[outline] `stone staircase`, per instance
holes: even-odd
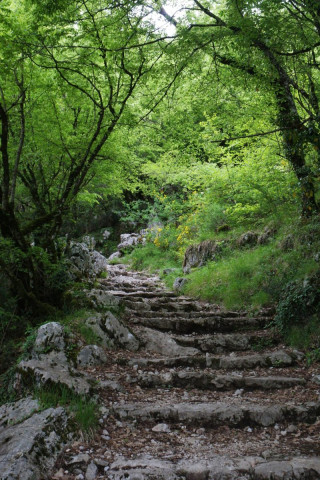
[[[110,385],[101,391],[101,430],[90,444],[76,444],[64,454],[63,467],[71,478],[84,479],[80,469],[69,469],[71,459],[85,452],[96,467],[94,476],[87,472],[86,480],[97,478],[113,480],[274,480],[320,479],[320,421],[320,397],[314,368],[307,367],[300,352],[285,347],[265,328],[272,318],[267,311],[255,317],[248,316],[243,312],[224,311],[216,305],[201,302],[166,291],[157,276],[128,271],[124,265],[110,265],[108,278],[100,280],[102,289],[121,299],[124,306],[124,319],[141,343],[139,352],[108,351],[109,363],[88,370],[102,385]]]

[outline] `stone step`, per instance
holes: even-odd
[[[163,298],[166,303],[168,298],[175,298],[176,294],[173,292],[167,292],[160,290],[159,291],[153,290],[147,290],[143,291],[135,289],[132,291],[128,292],[121,290],[106,290],[106,293],[119,297],[124,300],[139,301],[146,299],[151,299],[156,298],[158,299]]]
[[[200,318],[207,318],[205,317],[214,318],[216,317],[221,318],[247,318],[247,315],[244,315],[238,312],[224,312],[217,309],[213,309],[214,305],[211,305],[211,309],[208,308],[207,311],[204,307],[201,311],[181,312],[165,312],[164,316],[166,317],[170,313],[170,317],[187,319]],[[127,317],[146,318],[159,318],[159,312],[149,310],[142,311],[133,309],[126,307],[126,313]],[[257,316],[256,318],[263,318],[270,321],[270,318],[266,316]]]
[[[269,323],[269,319],[263,318],[254,318],[242,317],[234,318],[216,317],[196,318],[192,319],[180,317],[178,318],[172,317],[168,315],[167,317],[142,318],[129,318],[128,321],[132,323],[141,325],[158,330],[185,333],[190,333],[194,332],[203,333],[230,332],[234,332],[243,330],[262,329]]]
[[[133,286],[129,287],[130,286],[125,286],[121,284],[115,284],[111,282],[108,284],[103,284],[102,285],[100,281],[101,287],[107,291],[112,294],[115,292],[122,292],[125,294],[135,294],[137,291],[137,287]],[[163,289],[158,287],[146,287],[139,285],[138,287],[138,291],[141,292],[141,296],[145,293],[149,293],[153,294],[154,293],[158,293],[160,294],[160,296],[163,291]]]
[[[182,403],[166,405],[161,405],[146,403],[137,403],[117,405],[113,405],[113,414],[117,417],[122,420],[128,419],[145,422],[170,423],[181,423],[185,425],[192,425],[212,428],[221,425],[227,425],[231,427],[256,426],[261,426],[266,427],[280,423],[289,422],[293,424],[304,423],[314,423],[317,419],[320,413],[320,401],[316,402],[309,402],[301,405],[279,404],[266,405],[256,404],[245,404],[220,402],[200,403]]]
[[[191,301],[181,301],[178,299],[170,299],[170,301],[167,299],[158,299],[155,301],[148,301],[141,298],[139,299],[126,299],[125,302],[126,307],[138,312],[141,313],[145,311],[160,312],[158,311],[167,312],[201,312],[204,308],[203,306]]]
[[[116,288],[133,289],[138,289],[143,288],[147,289],[151,291],[155,289],[162,290],[160,282],[154,282],[143,280],[138,281],[133,279],[130,282],[129,279],[123,278],[122,277],[117,279],[112,280],[100,279],[99,283],[104,287],[112,289]]]
[[[320,458],[315,456],[313,457],[290,457],[286,459],[265,460],[263,457],[245,457],[231,458],[224,456],[215,456],[209,460],[182,460],[175,462],[169,460],[157,458],[145,455],[138,458],[125,458],[121,456],[112,462],[108,471],[108,480],[122,480],[126,479],[131,480],[180,480],[315,480],[320,478]]]
[[[147,294],[139,297],[133,295],[124,299],[125,301],[125,305],[129,313],[136,314],[140,316],[144,316],[144,314],[150,315],[154,312],[165,311],[180,315],[187,313],[194,317],[201,316],[217,315],[221,317],[237,318],[247,315],[240,312],[227,311],[223,311],[214,304],[203,303],[195,301],[187,297],[177,297],[173,292],[165,292],[160,295]],[[261,317],[270,319],[270,316],[262,315],[257,315]]]
[[[173,305],[178,304],[195,306],[196,309],[200,311],[208,309],[212,305],[208,304],[203,304],[192,299],[188,297],[179,297],[173,292],[167,292],[163,291],[158,295],[150,295],[155,292],[150,292],[151,294],[145,296],[133,295],[127,299],[137,303],[141,302],[156,306],[161,306],[168,302],[167,297],[171,297],[170,301]]]
[[[135,271],[131,271],[129,270],[124,266],[119,266],[121,265],[116,266],[120,268],[114,268],[115,266],[109,265],[107,268],[108,273],[111,278],[116,278],[120,276],[123,277],[134,278],[140,280],[140,279],[147,280],[153,280],[160,281],[160,279],[158,275],[144,273]]]
[[[266,329],[265,331],[246,333],[220,334],[218,333],[214,334],[198,335],[194,334],[190,335],[178,335],[172,334],[171,337],[175,340],[178,345],[188,347],[196,348],[203,352],[218,353],[222,353],[226,351],[244,351],[254,349],[260,349],[269,348],[279,343],[279,339],[273,337]]]
[[[257,367],[268,367],[281,368],[294,365],[297,359],[297,355],[289,351],[279,350],[280,351],[269,352],[261,354],[257,354],[241,356],[209,356],[211,355],[177,357],[155,358],[136,358],[128,360],[128,364],[132,366],[161,368],[164,367],[170,368],[177,367],[193,367],[231,370],[253,369]]]
[[[147,372],[139,374],[137,378],[139,385],[145,388],[166,388],[171,387],[178,388],[210,390],[219,391],[223,391],[241,389],[253,391],[257,389],[262,390],[270,390],[283,389],[306,384],[305,378],[280,376],[252,376],[230,375],[216,375],[212,373],[202,373],[198,371],[179,371],[177,372],[171,372],[159,373]]]

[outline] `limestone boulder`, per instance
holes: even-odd
[[[142,231],[139,233],[124,234],[120,235],[120,242],[117,247],[119,252],[123,253],[126,251],[131,250],[136,246],[140,244],[144,244],[146,240],[145,233],[145,231]]]
[[[138,350],[140,345],[139,341],[131,331],[122,321],[115,317],[111,312],[107,312],[107,313],[94,316],[87,319],[86,323],[96,334],[100,340],[102,345],[107,348],[118,346],[119,347],[134,351]]]
[[[113,253],[108,257],[108,261],[120,258],[122,255],[122,253],[118,251],[117,251]]]
[[[87,318],[85,323],[96,335],[98,338],[101,345],[106,348],[113,348],[115,345],[111,338],[109,336],[104,328],[104,324],[103,320],[104,316],[102,314],[98,314]]]
[[[259,236],[258,234],[254,232],[249,231],[241,235],[237,241],[237,244],[239,247],[243,247],[252,246],[256,245],[258,240]]]
[[[83,242],[81,243],[76,243],[72,242],[69,247],[68,252],[67,251],[70,264],[70,272],[73,278],[95,278],[100,275],[107,270],[107,259],[101,254],[98,251],[90,249],[87,244]]]
[[[282,241],[280,242],[279,247],[281,250],[285,252],[293,250],[295,245],[294,238],[295,237],[291,234],[289,234],[285,237],[284,237]]]
[[[65,387],[73,391],[78,394],[88,394],[92,389],[92,382],[90,378],[79,372],[75,369],[73,363],[66,353],[71,349],[77,348],[72,337],[67,335],[62,325],[56,322],[50,322],[39,327],[33,348],[29,354],[28,358],[23,359],[17,366],[17,371],[15,383],[15,389],[22,392],[25,386],[35,385],[39,387],[57,385]]]
[[[163,355],[176,356],[180,356],[195,355],[200,352],[198,349],[190,347],[184,347],[179,345],[175,340],[165,333],[159,331],[144,327],[139,330],[140,337],[145,349],[152,352],[159,353]]]
[[[58,351],[63,351],[65,347],[64,333],[64,329],[62,325],[57,322],[50,322],[39,327],[36,338],[34,346],[34,352],[44,352],[48,349]]]
[[[77,367],[87,367],[89,366],[100,365],[107,362],[107,357],[103,349],[95,345],[87,345],[81,349],[77,357]]]
[[[126,325],[117,318],[110,312],[107,312],[104,318],[104,328],[108,335],[113,341],[117,345],[123,348],[125,348],[131,351],[136,351],[140,348],[140,343],[138,339],[134,335]]]
[[[13,425],[19,423],[25,419],[29,417],[40,409],[39,402],[31,397],[26,397],[16,402],[5,404],[0,407],[0,431],[8,426]]]
[[[96,246],[96,242],[95,238],[91,235],[86,235],[82,237],[82,243],[84,243],[89,249],[89,250],[93,251],[94,250]]]
[[[275,229],[271,228],[267,226],[261,234],[260,233],[257,239],[257,244],[260,245],[264,245],[266,244],[271,240],[275,233]]]
[[[109,230],[105,229],[103,229],[101,233],[102,233],[102,237],[104,241],[106,241],[110,238],[111,234],[111,232]]]
[[[64,352],[58,352],[52,351],[47,354],[40,355],[36,358],[21,361],[17,366],[17,375],[15,385],[16,390],[22,390],[24,385],[30,386],[31,384],[41,388],[47,386],[58,385],[69,389],[80,395],[88,394],[93,391],[93,384],[90,378],[76,370],[71,364]]]
[[[5,408],[11,411],[6,418],[11,418],[13,412],[19,413],[17,420],[20,422],[14,424],[1,422],[0,431],[0,480],[30,480],[45,479],[49,478],[49,473],[52,468],[58,456],[64,447],[73,438],[70,420],[63,408],[50,408],[46,410],[32,414],[33,409],[36,408],[36,404],[30,399],[25,399],[16,405],[12,404]],[[23,411],[25,416],[20,416]]]
[[[183,277],[177,277],[174,281],[173,285],[173,289],[178,293],[182,290],[186,283],[188,283],[188,279]]]
[[[90,305],[94,308],[104,308],[115,307],[119,306],[120,302],[119,298],[116,297],[106,291],[102,289],[92,289],[90,290],[86,290],[85,292]]]
[[[184,257],[183,265],[183,269],[184,273],[190,273],[191,268],[204,266],[208,261],[212,261],[217,259],[221,249],[218,244],[210,240],[206,240],[198,244],[189,246],[186,251]]]

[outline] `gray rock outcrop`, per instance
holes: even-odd
[[[252,246],[257,244],[258,239],[259,235],[258,234],[254,232],[248,231],[240,236],[237,242],[238,246],[241,247]]]
[[[34,346],[34,351],[41,353],[46,351],[47,349],[59,351],[63,351],[65,347],[64,333],[64,329],[60,323],[56,322],[50,322],[39,327],[36,338]]]
[[[90,235],[86,235],[82,237],[82,243],[84,243],[89,249],[89,250],[93,251],[95,249],[96,245],[96,241],[94,237]]]
[[[110,311],[105,314],[99,314],[87,319],[86,323],[96,334],[99,338],[102,345],[108,348],[118,346],[122,348],[126,348],[129,350],[134,351],[138,350],[140,343],[139,341],[125,324],[115,317]]]
[[[17,367],[16,389],[19,390],[25,385],[30,386],[30,384],[34,384],[38,387],[57,385],[68,388],[76,393],[81,395],[88,394],[92,389],[92,384],[89,377],[86,376],[75,369],[68,360],[64,352],[58,352],[52,351],[47,354],[38,355],[38,358],[32,358],[28,360],[24,360],[19,363]]]
[[[116,259],[121,257],[122,255],[122,253],[118,251],[117,251],[113,253],[108,257],[108,261]]]
[[[142,231],[139,233],[124,234],[120,235],[120,242],[117,247],[119,252],[123,253],[125,251],[131,250],[136,246],[140,244],[144,244],[145,242],[145,231]]]
[[[294,247],[294,239],[293,235],[289,234],[280,242],[279,247],[282,251],[286,252],[292,250]]]
[[[177,277],[174,281],[173,285],[173,289],[178,293],[181,291],[184,286],[188,281],[188,279],[183,277]]]
[[[21,361],[17,366],[17,372],[15,384],[16,391],[21,391],[24,386],[28,386],[34,384],[39,387],[51,385],[57,385],[68,388],[78,394],[88,394],[92,389],[92,385],[89,377],[77,371],[68,357],[66,353],[67,346],[66,341],[66,335],[62,325],[56,322],[51,322],[39,327],[34,346],[28,358]]]
[[[274,235],[275,233],[275,229],[269,227],[265,227],[264,231],[258,236],[257,240],[257,244],[260,245],[264,245],[268,243]]]
[[[184,255],[183,268],[184,273],[189,273],[191,268],[204,266],[208,261],[216,260],[217,257],[220,251],[219,245],[212,241],[207,240],[196,245],[192,245],[188,247]]]
[[[195,355],[200,352],[198,349],[190,347],[183,347],[177,344],[177,342],[166,334],[149,328],[141,328],[139,332],[143,344],[145,349],[152,352],[159,353],[162,355],[178,356],[191,355]]]
[[[120,304],[120,300],[111,294],[102,289],[92,289],[90,290],[86,290],[85,292],[88,300],[90,304],[93,308],[103,308],[116,307]]]
[[[25,419],[30,417],[34,413],[38,411],[40,407],[39,402],[31,397],[26,397],[16,402],[12,403],[5,404],[0,407],[0,430],[8,426],[16,424],[21,422]]]
[[[67,442],[72,438],[70,422],[64,408],[51,408],[31,415],[35,408],[38,408],[37,402],[28,398],[14,404],[4,406],[8,413],[4,414],[2,406],[0,410],[1,423],[0,430],[0,480],[33,480],[41,478],[48,478],[48,473],[53,466],[59,454]],[[16,424],[11,423],[13,412],[19,415],[15,418]]]
[[[101,254],[95,250],[91,250],[86,243],[74,243],[72,242],[69,247],[68,251],[68,255],[70,264],[70,271],[71,275],[75,278],[94,278],[98,276],[107,270],[107,259]]]
[[[107,357],[103,349],[95,345],[87,345],[81,349],[77,357],[77,363],[78,367],[86,367],[96,365],[100,365],[107,362]]]
[[[138,340],[125,324],[115,317],[111,312],[107,312],[104,318],[104,327],[108,335],[113,341],[117,345],[121,347],[125,348],[131,351],[135,351],[139,349],[140,344]]]

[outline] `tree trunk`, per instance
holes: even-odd
[[[290,90],[288,86],[278,86],[276,88],[276,96],[279,114],[278,121],[279,126],[282,130],[283,139],[286,157],[291,164],[294,171],[298,179],[301,191],[301,212],[303,217],[309,217],[314,213],[319,212],[319,207],[316,202],[315,197],[315,187],[311,169],[306,164],[304,151],[305,145],[305,127],[301,121],[295,106]]]

